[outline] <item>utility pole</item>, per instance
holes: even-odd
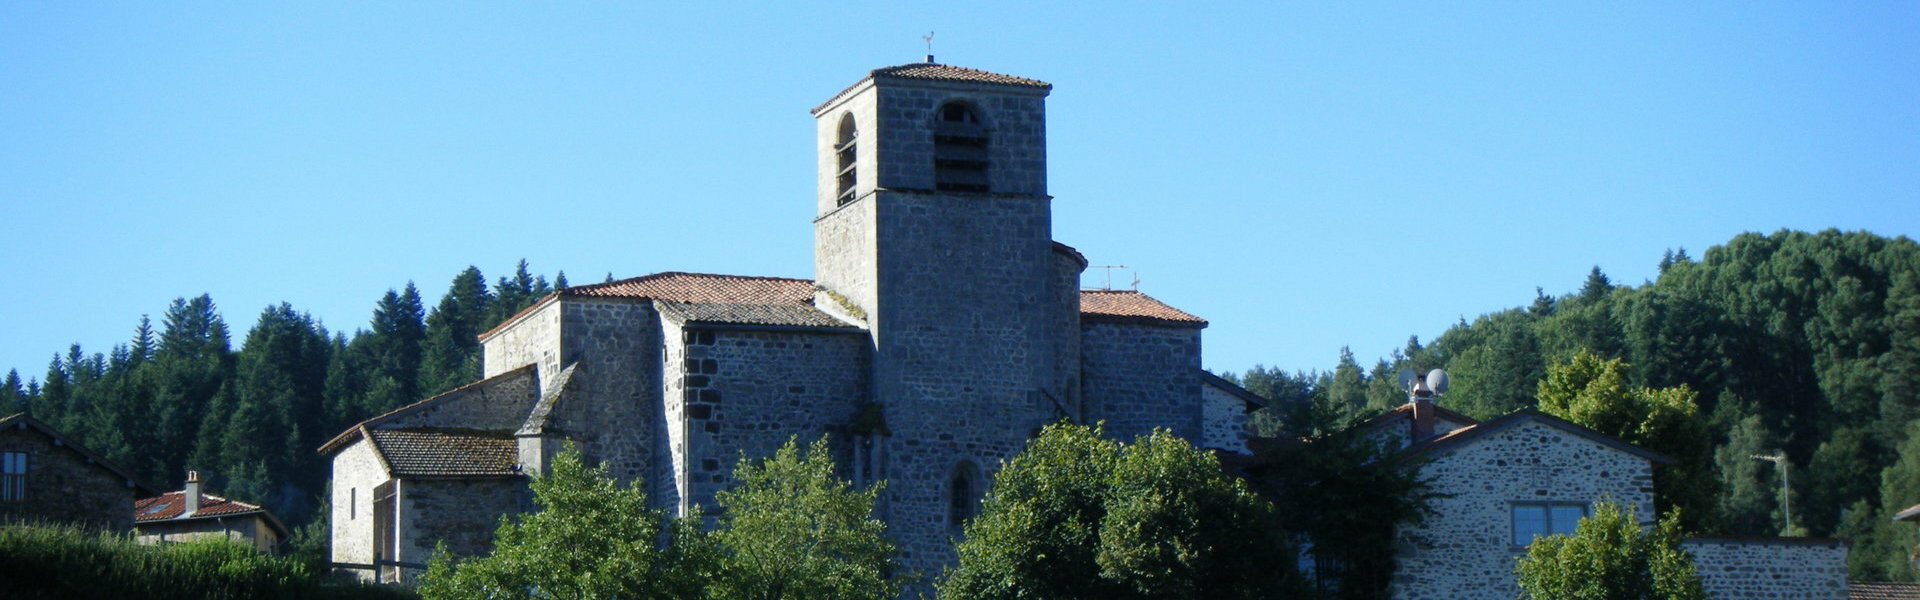
[[[1783,451],[1776,450],[1776,455],[1751,455],[1751,458],[1771,462],[1777,466],[1782,478],[1782,501],[1784,525],[1782,530],[1783,534],[1791,529],[1791,515],[1789,493],[1789,465]]]

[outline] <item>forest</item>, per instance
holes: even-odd
[[[1677,459],[1661,476],[1662,507],[1682,507],[1689,528],[1698,534],[1842,536],[1853,540],[1852,577],[1867,580],[1913,580],[1906,560],[1916,541],[1912,525],[1891,523],[1890,514],[1920,501],[1920,258],[1920,247],[1907,238],[1831,231],[1743,234],[1694,258],[1681,249],[1660,257],[1658,279],[1637,286],[1615,284],[1595,267],[1577,292],[1560,297],[1539,293],[1525,304],[1456,323],[1429,344],[1411,338],[1406,347],[1365,367],[1344,348],[1332,369],[1296,372],[1260,367],[1229,376],[1276,403],[1252,419],[1260,435],[1314,435],[1404,403],[1395,375],[1401,368],[1448,370],[1454,385],[1439,402],[1481,420],[1523,408],[1564,411],[1597,404],[1617,415],[1645,411],[1661,418],[1619,417],[1617,434]],[[431,309],[411,282],[378,298],[367,328],[333,332],[288,303],[263,308],[236,348],[219,307],[206,295],[175,300],[158,321],[140,317],[127,342],[90,354],[77,344],[55,355],[44,374],[24,378],[15,370],[0,385],[0,411],[27,410],[160,487],[171,488],[189,468],[203,472],[215,492],[265,505],[298,530],[296,545],[325,544],[320,522],[328,466],[313,449],[352,423],[478,379],[478,335],[567,281],[532,275],[523,260],[511,275],[489,282],[476,267],[460,272]],[[1583,373],[1575,383],[1548,377],[1550,371]],[[1778,465],[1753,456],[1783,454]]]
[[[1344,348],[1330,371],[1290,372],[1258,366],[1236,377],[1248,388],[1285,406],[1312,406],[1338,417],[1312,422],[1277,412],[1255,415],[1255,429],[1263,435],[1300,434],[1388,410],[1406,401],[1395,376],[1400,369],[1446,369],[1454,386],[1438,403],[1480,420],[1528,407],[1564,415],[1593,390],[1592,381],[1612,377],[1611,392],[1596,399],[1624,415],[1574,420],[1666,454],[1676,462],[1655,475],[1662,509],[1679,506],[1692,533],[1851,538],[1850,575],[1859,580],[1915,580],[1908,560],[1918,540],[1912,524],[1891,522],[1892,514],[1920,502],[1920,281],[1920,247],[1908,238],[1829,230],[1742,234],[1693,258],[1684,249],[1665,252],[1656,279],[1638,286],[1615,284],[1596,266],[1576,293],[1558,297],[1540,293],[1525,304],[1456,323],[1428,344],[1411,337],[1406,346],[1366,367]],[[1580,390],[1548,376],[1553,371],[1584,372]],[[1754,456],[1786,456],[1778,465]]]

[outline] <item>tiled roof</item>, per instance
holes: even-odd
[[[456,398],[469,391],[476,390],[518,378],[531,378],[535,371],[535,364],[528,364],[448,391],[440,394],[390,411],[363,421],[343,431],[325,443],[316,451],[326,456],[360,439],[365,431],[378,426],[391,420],[429,409],[452,398]]]
[[[1138,291],[1126,290],[1082,290],[1080,294],[1081,313],[1084,320],[1127,322],[1143,322],[1204,327],[1208,322],[1198,317],[1172,307]]]
[[[1380,425],[1404,416],[1410,417],[1413,407],[1411,403],[1403,403],[1393,409],[1362,422],[1358,427],[1366,428]],[[1460,413],[1445,408],[1434,403],[1436,416],[1467,426],[1478,424],[1478,421]]]
[[[612,282],[564,288],[558,294],[564,296],[655,299],[686,303],[708,303],[774,305],[808,305],[814,290],[813,281],[800,279],[673,272],[665,272]]]
[[[1203,369],[1197,369],[1204,384],[1211,385],[1220,390],[1236,397],[1249,405],[1248,411],[1254,408],[1268,406],[1270,401],[1247,390],[1243,387],[1233,382],[1229,381]]]
[[[886,67],[871,71],[870,76],[874,78],[890,78],[968,82],[1042,88],[1050,88],[1051,84],[1037,80],[974,69],[934,63],[922,62]]]
[[[0,417],[0,428],[34,429],[54,440],[56,446],[65,448],[81,455],[88,463],[101,468],[123,479],[126,486],[132,489],[136,498],[151,496],[155,493],[154,488],[143,483],[130,472],[44,423],[23,412]]]
[[[167,520],[180,517],[185,507],[184,491],[171,491],[159,496],[136,500],[134,507],[134,520],[138,523]],[[259,506],[208,494],[201,494],[199,508],[191,518],[226,516],[265,511]]]
[[[1920,520],[1920,503],[1901,511],[1894,516],[1894,520]]]
[[[663,302],[656,304],[661,310],[679,318],[684,322],[693,322],[804,327],[816,327],[858,329],[853,325],[839,320],[809,305],[777,305],[718,303],[678,303]]]
[[[389,466],[394,477],[420,476],[511,476],[521,474],[517,468],[517,442],[509,433],[440,429],[375,429],[368,432],[377,450]]]
[[[1848,586],[1848,599],[1853,600],[1920,600],[1920,583],[1869,582],[1849,581]]]

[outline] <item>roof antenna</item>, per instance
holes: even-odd
[[[921,36],[926,43],[927,47],[927,53],[925,57],[925,62],[929,64],[936,64],[931,44],[934,36],[934,31],[930,30],[928,34]]]
[[[1105,291],[1112,291],[1113,289],[1111,276],[1113,269],[1127,269],[1131,267],[1124,265],[1101,265],[1090,267],[1105,270],[1105,283],[1101,289]],[[1138,280],[1136,272],[1134,286],[1137,291]]]

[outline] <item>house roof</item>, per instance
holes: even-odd
[[[1671,463],[1672,460],[1660,454],[1639,448],[1617,438],[1547,414],[1534,409],[1523,409],[1494,419],[1458,429],[1423,442],[1408,446],[1402,453],[1399,460],[1403,461],[1444,453],[1468,444],[1473,441],[1524,423],[1534,422],[1557,428],[1583,438],[1658,463]]]
[[[654,299],[685,303],[705,303],[804,306],[810,303],[814,290],[813,281],[804,279],[677,272],[664,272],[611,282],[563,288],[555,293],[562,296]]]
[[[394,477],[464,477],[517,476],[521,474],[518,468],[517,443],[511,433],[432,428],[367,430],[369,436]]]
[[[1172,307],[1139,291],[1131,290],[1082,290],[1080,294],[1080,308],[1083,321],[1118,323],[1132,323],[1196,327],[1205,327],[1208,323],[1201,318]]]
[[[1920,521],[1920,503],[1899,512],[1892,518],[1897,521]]]
[[[134,490],[136,498],[154,496],[156,488],[143,483],[129,471],[63,434],[55,429],[23,412],[0,417],[0,428],[33,429],[52,439],[57,447],[62,447],[79,454],[86,459],[87,463],[101,468],[123,479],[126,486]]]
[[[1259,407],[1264,407],[1270,404],[1269,400],[1247,390],[1243,387],[1233,382],[1220,377],[1203,369],[1198,369],[1203,382],[1238,398],[1250,406],[1249,411]]]
[[[1853,600],[1920,600],[1920,583],[1872,582],[1850,581],[1848,585],[1848,599]]]
[[[134,520],[137,525],[150,525],[155,523],[177,520],[191,520],[241,516],[259,514],[284,537],[289,533],[288,528],[273,515],[260,506],[202,493],[198,509],[192,516],[181,517],[185,507],[184,490],[179,490],[136,501],[134,505]]]
[[[489,385],[512,378],[530,376],[536,365],[529,364],[443,393],[390,411],[358,423],[330,439],[317,449],[318,453],[325,455],[333,453],[362,438],[367,430],[392,420],[433,406],[469,390]]]
[[[1413,407],[1411,403],[1404,403],[1391,410],[1371,418],[1361,423],[1356,427],[1365,428],[1377,427],[1400,418],[1410,417]],[[1441,407],[1437,403],[1432,406],[1439,417],[1469,426],[1476,425],[1479,421],[1460,413]]]
[[[919,62],[874,69],[865,77],[832,96],[825,102],[809,111],[816,114],[870,81],[882,80],[939,81],[959,83],[996,85],[1031,89],[1044,92],[1051,89],[1051,84],[1038,80],[975,69],[928,62]]]

